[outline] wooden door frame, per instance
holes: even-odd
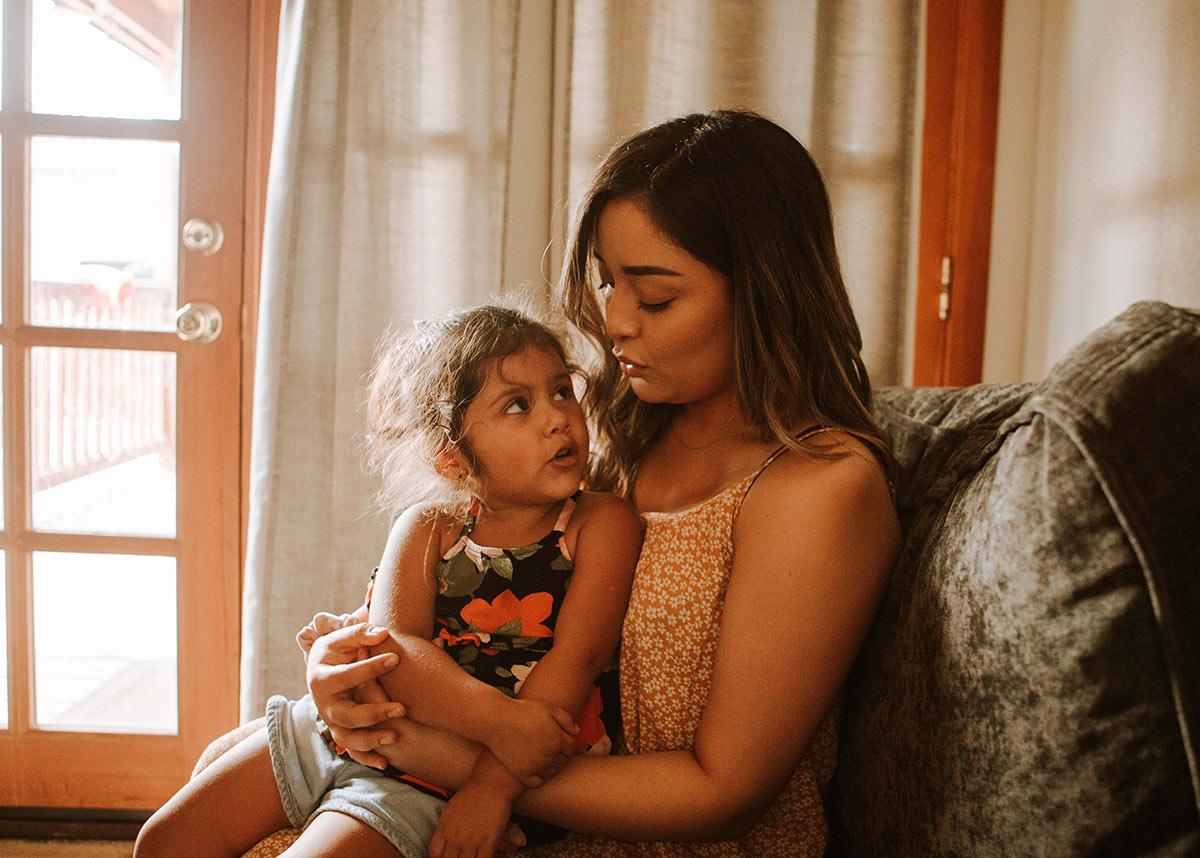
[[[228,379],[234,415],[240,414],[243,351],[240,342],[246,299],[241,287],[243,271],[249,265],[241,243],[250,230],[242,216],[248,208],[241,185],[255,167],[246,163],[250,147],[235,151],[197,143],[201,129],[226,128],[226,136],[248,143],[255,132],[247,130],[248,110],[227,108],[223,98],[186,94],[183,120],[113,120],[28,114],[28,92],[8,84],[5,91],[4,190],[3,196],[5,272],[9,287],[2,337],[9,348],[5,361],[7,499],[10,522],[28,518],[30,497],[17,491],[27,465],[23,441],[25,420],[23,348],[52,336],[54,345],[174,352],[181,374],[187,365],[199,366],[204,348],[205,379],[198,387],[216,388],[212,378]],[[208,347],[182,343],[170,331],[126,333],[101,329],[45,329],[25,324],[19,285],[28,279],[27,227],[13,228],[28,216],[29,192],[25,136],[42,133],[86,136],[177,139],[190,167],[180,186],[180,211],[207,217],[219,187],[233,189],[222,206],[232,202],[234,211],[221,216],[227,227],[224,253],[205,257],[180,253],[180,300],[211,299],[225,313],[225,335],[239,344],[215,360]],[[0,804],[16,806],[89,803],[94,807],[139,809],[155,807],[179,786],[176,773],[186,774],[213,733],[236,724],[240,598],[240,438],[222,417],[221,431],[201,430],[220,442],[216,456],[235,472],[231,480],[200,479],[192,498],[206,508],[221,510],[220,524],[202,535],[182,523],[174,538],[68,535],[52,537],[10,523],[4,542],[18,560],[5,556],[11,572],[19,560],[42,548],[144,554],[175,554],[191,572],[179,580],[178,599],[181,604],[203,599],[203,615],[181,613],[177,634],[181,649],[201,628],[219,631],[202,656],[178,664],[179,728],[177,735],[88,734],[96,754],[82,754],[70,731],[31,731],[27,707],[9,704],[15,714],[0,746],[0,766],[35,773],[24,757],[29,753],[44,754],[42,772],[89,771],[90,798],[71,798],[59,785],[63,778],[34,776],[0,798]],[[250,45],[244,18],[231,30],[228,18],[187,13],[188,43],[220,46],[190,59],[196,78],[238,90],[246,87]],[[4,33],[6,64],[26,63],[29,33],[26,6],[16,4]],[[28,628],[32,598],[27,575],[6,575],[9,613],[26,618],[17,628]],[[28,644],[9,629],[10,686],[27,681],[31,663]],[[177,425],[203,427],[214,421],[209,408],[181,394],[177,401]],[[180,437],[177,474],[182,482],[206,467]],[[137,760],[148,777],[132,784],[105,760]],[[229,284],[211,297],[192,285],[187,272],[205,271],[209,283]],[[222,0],[203,0],[208,10]],[[199,8],[201,0],[193,0],[185,9]]]
[[[241,393],[242,412],[241,437],[241,501],[238,581],[243,585],[249,516],[249,479],[257,325],[259,302],[261,291],[261,271],[266,205],[267,183],[273,136],[278,41],[282,0],[251,0],[248,54],[249,66],[247,85],[247,138],[245,193],[244,286],[242,311],[243,339]],[[240,603],[238,628],[240,633]]]
[[[926,48],[914,343],[913,385],[969,385],[981,381],[986,314],[998,106],[1003,0],[926,0]]]

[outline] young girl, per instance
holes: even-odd
[[[239,855],[267,834],[288,824],[308,827],[288,855],[425,856],[433,839],[444,854],[490,854],[506,830],[515,798],[560,768],[578,744],[603,754],[610,746],[598,716],[603,705],[594,683],[615,652],[641,538],[641,522],[624,499],[578,490],[587,465],[590,438],[562,345],[548,329],[517,311],[486,305],[421,324],[381,355],[371,381],[368,442],[372,464],[383,474],[383,498],[391,508],[408,507],[392,527],[379,569],[368,591],[369,621],[395,635],[434,637],[445,647],[427,655],[433,675],[444,675],[444,660],[460,667],[444,693],[424,692],[414,700],[394,680],[362,693],[398,715],[406,709],[405,730],[423,730],[430,755],[469,744],[476,761],[468,781],[453,796],[394,770],[376,771],[338,754],[309,697],[294,702],[276,696],[268,704],[267,725],[204,770],[153,816],[140,833],[134,855]],[[396,661],[394,637],[373,650]]]

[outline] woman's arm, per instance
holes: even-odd
[[[833,461],[787,453],[763,474],[745,501],[734,528],[734,565],[726,598],[710,695],[699,725],[694,750],[639,754],[621,757],[578,757],[542,788],[526,792],[518,802],[518,810],[588,834],[633,840],[703,840],[737,838],[751,827],[782,790],[835,699],[870,624],[900,545],[899,525],[883,477],[875,467],[856,455]],[[421,777],[456,788],[449,771],[409,769]],[[399,762],[406,756],[404,741],[383,750]],[[787,630],[784,636],[764,633],[764,627]]]
[[[762,475],[742,506],[734,531],[734,564],[725,604],[711,690],[698,730],[695,749],[614,757],[577,757],[544,787],[526,792],[517,803],[518,810],[585,833],[633,840],[697,840],[734,838],[752,826],[783,788],[836,697],[872,619],[900,545],[899,524],[880,470],[857,456],[826,460],[788,453]],[[397,743],[380,749],[393,763],[423,778],[453,789],[461,785],[474,760],[439,763],[411,758],[418,752],[402,735]],[[786,630],[786,636],[764,634],[764,626]]]

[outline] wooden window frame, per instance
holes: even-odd
[[[926,0],[926,46],[914,342],[913,384],[920,386],[961,386],[981,382],[986,314],[998,106],[1003,0]]]

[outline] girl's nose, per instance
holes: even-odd
[[[553,434],[566,428],[569,421],[566,413],[564,409],[555,405],[550,408],[550,413],[547,419],[546,426],[547,434]]]

